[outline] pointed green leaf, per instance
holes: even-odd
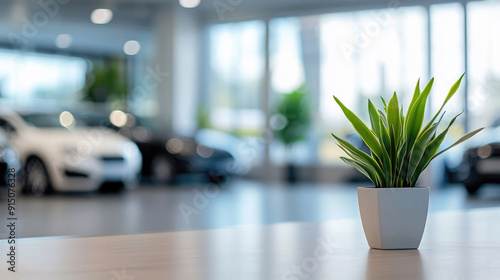
[[[420,78],[419,78],[416,85],[412,99],[408,108],[409,111],[415,104],[420,94],[420,89],[419,85],[420,81]]]
[[[380,117],[375,107],[371,101],[369,99],[368,102],[368,107],[370,118],[371,125],[372,129],[379,139],[380,139],[380,134],[379,121]]]
[[[391,144],[389,133],[386,127],[383,123],[384,121],[381,115],[381,117],[379,120],[380,132],[382,147],[385,151],[390,150]]]
[[[341,108],[347,118],[351,123],[354,128],[363,140],[373,153],[379,156],[381,155],[382,151],[380,144],[377,139],[373,133],[355,114],[342,104],[342,102],[334,96],[334,98]]]
[[[382,185],[381,181],[384,177],[379,175],[369,164],[358,157],[349,152],[343,147],[339,144],[338,146],[354,161],[360,166],[368,173],[366,174],[370,179],[373,182],[377,185]]]
[[[378,164],[374,159],[364,152],[360,150],[353,145],[346,141],[332,134],[332,135],[338,142],[346,153],[349,152],[364,161],[373,168],[374,171],[381,177],[383,177],[383,172],[381,168]]]
[[[406,120],[407,124],[406,129],[407,129],[406,134],[410,145],[412,145],[414,140],[415,140],[421,129],[425,113],[425,108],[427,99],[430,93],[434,80],[434,78],[432,78],[422,92],[418,98],[414,107],[411,108],[407,115]]]
[[[340,157],[341,160],[357,169],[359,171],[368,178],[377,186],[377,183],[373,181],[373,180],[370,176],[367,170],[366,170],[360,165],[356,162],[354,160],[343,157]]]
[[[380,97],[382,101],[384,106],[384,110],[388,109],[387,108],[387,104],[384,98],[382,96]]]
[[[484,127],[479,129],[472,131],[474,132],[469,133],[462,137],[453,144],[447,148],[443,150],[434,156],[433,159],[450,149],[458,145],[472,137],[476,134],[480,132],[480,131],[484,129]]]
[[[379,110],[379,115],[382,122],[382,126],[383,126],[388,130],[389,130],[389,126],[388,123],[387,118],[384,112]]]
[[[459,79],[455,83],[451,88],[448,94],[443,103],[438,111],[431,120],[426,126],[425,128],[428,128],[434,121],[440,113],[446,104],[457,91],[460,85],[461,81],[465,74],[464,72]]]
[[[398,100],[396,93],[395,91],[388,105],[387,114],[387,118],[389,125],[391,134],[391,138],[394,140],[398,138],[399,136],[399,125],[400,119],[399,112],[400,112]],[[395,143],[395,141],[392,142]]]
[[[428,144],[433,140],[432,137],[435,132],[437,128],[437,124],[435,124],[430,128],[423,132],[420,136],[415,142],[411,150],[408,165],[407,175],[409,175],[406,180],[410,181],[423,155]]]
[[[421,158],[416,169],[415,169],[413,173],[409,173],[410,178],[412,182],[416,182],[420,174],[427,166],[434,156],[438,150],[450,128],[453,124],[458,116],[459,116],[463,113],[460,113],[452,119],[446,129],[442,132],[429,143],[425,149],[424,153]]]

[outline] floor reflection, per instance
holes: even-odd
[[[55,194],[44,197],[28,197],[19,195],[17,213],[20,219],[19,237],[67,236],[84,236],[143,233],[150,232],[208,229],[253,224],[270,224],[284,222],[312,222],[343,219],[359,219],[356,189],[357,185],[341,185],[301,183],[291,187],[284,184],[273,184],[239,180],[232,180],[229,184],[222,187],[219,191],[205,190],[206,185],[184,185],[177,187],[153,186],[143,186],[138,189],[117,194]],[[485,186],[478,197],[468,198],[464,188],[458,185],[440,190],[432,190],[430,200],[429,212],[500,206],[500,188],[496,186]],[[0,207],[0,220],[6,217],[6,207]],[[8,236],[4,228],[0,228],[0,238]]]
[[[383,250],[372,249],[368,250],[365,273],[365,280],[376,279],[402,279],[425,280],[425,275],[424,268],[421,255],[419,250]]]

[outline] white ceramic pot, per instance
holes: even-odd
[[[370,247],[376,249],[415,249],[419,247],[424,230],[428,211],[429,193],[429,187],[399,188],[374,188],[358,187],[358,199],[360,212],[363,226],[366,238]]]

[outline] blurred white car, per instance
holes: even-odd
[[[136,145],[126,138],[110,130],[103,128],[87,128],[77,120],[68,112],[56,114],[0,112],[0,128],[7,132],[9,140],[14,149],[19,153],[21,163],[24,168],[24,182],[23,191],[37,195],[41,195],[49,190],[62,191],[94,191],[103,188],[112,188],[117,190],[123,187],[132,188],[136,185],[142,162],[142,157]]]

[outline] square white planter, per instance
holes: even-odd
[[[363,226],[366,238],[370,247],[376,249],[416,249],[420,244],[424,230],[428,211],[429,193],[429,187],[399,188],[374,188],[358,187],[358,199],[360,212]]]

